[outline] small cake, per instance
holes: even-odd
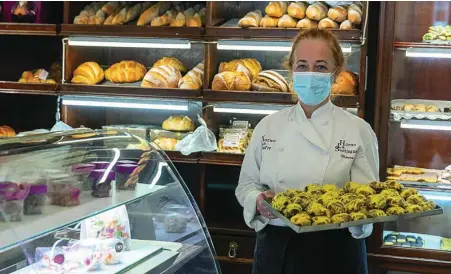
[[[330,218],[326,216],[317,216],[312,218],[313,221],[313,225],[323,225],[330,224],[331,222]]]
[[[393,216],[394,215],[401,215],[405,214],[405,210],[402,207],[396,206],[392,207],[391,207],[386,210],[386,214],[389,215]]]

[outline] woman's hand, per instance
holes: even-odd
[[[269,219],[275,219],[276,217],[269,212],[267,206],[263,204],[263,200],[269,200],[273,198],[275,193],[270,190],[267,190],[258,195],[256,200],[257,204],[257,213],[259,213],[263,216]]]

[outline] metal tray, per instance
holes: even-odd
[[[400,216],[386,216],[382,217],[370,218],[362,220],[343,223],[337,224],[319,225],[305,226],[298,226],[293,223],[270,205],[267,201],[263,201],[264,204],[273,215],[277,217],[285,224],[289,227],[293,229],[297,233],[303,233],[319,231],[341,229],[356,226],[367,224],[376,223],[388,222],[395,221],[399,219],[411,219],[421,217],[443,214],[443,209],[438,206],[433,210],[416,213],[402,215]]]

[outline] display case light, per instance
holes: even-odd
[[[285,108],[289,106],[276,105],[266,106],[262,105],[232,104],[218,104],[213,107],[213,111],[217,113],[222,113],[245,114],[269,115],[274,113],[284,108]]]
[[[405,55],[406,57],[410,57],[435,58],[451,58],[451,49],[428,48],[427,48],[407,48],[406,51]]]
[[[251,51],[265,51],[286,52],[291,52],[292,42],[284,41],[258,41],[236,40],[219,40],[217,44],[217,50],[228,50]],[[343,53],[352,53],[352,45],[348,44],[341,45]]]
[[[87,38],[81,37],[72,37],[67,40],[68,46],[89,47],[107,47],[130,48],[147,48],[180,49],[191,49],[191,44],[189,40],[179,39],[157,39],[135,38],[120,38],[98,37],[91,37]]]
[[[451,131],[451,122],[447,121],[440,121],[420,120],[402,120],[401,123],[400,127],[404,129],[417,129],[432,130]]]

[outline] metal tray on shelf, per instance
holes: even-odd
[[[412,187],[431,188],[447,189],[447,190],[451,189],[451,184],[439,183],[430,183],[424,182],[406,181],[398,180],[398,182],[406,186]]]
[[[438,206],[433,210],[416,213],[402,215],[400,216],[386,216],[366,219],[362,220],[343,223],[337,224],[319,225],[303,226],[298,226],[293,223],[270,205],[267,201],[262,201],[265,205],[272,214],[277,217],[285,224],[289,227],[293,229],[297,233],[303,233],[320,231],[341,229],[356,226],[367,224],[376,223],[388,222],[395,221],[399,219],[411,219],[421,217],[443,214],[443,209]]]

